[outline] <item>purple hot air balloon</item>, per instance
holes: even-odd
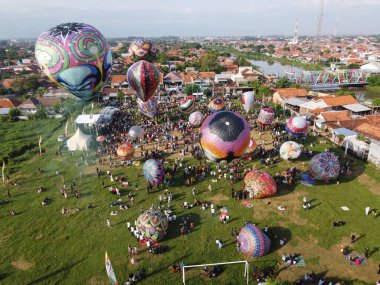
[[[136,93],[139,99],[146,102],[153,97],[156,92],[159,85],[159,72],[153,64],[148,62],[149,61],[141,60],[132,65],[128,70],[127,75],[127,80],[129,85]]]
[[[261,231],[258,227],[251,224],[247,224],[249,225],[244,226],[240,232],[237,239],[240,245],[239,250],[250,256],[259,257],[257,256],[262,256],[268,253],[270,249],[271,243],[270,239],[266,235],[263,231]]]

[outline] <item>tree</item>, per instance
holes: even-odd
[[[241,56],[238,56],[235,61],[235,65],[236,64],[239,66],[250,66],[251,64],[247,59]]]
[[[125,97],[125,96],[123,92],[119,90],[117,93],[117,98],[120,103]]]
[[[273,54],[275,50],[275,46],[273,44],[269,44],[267,47],[268,51],[268,53]]]
[[[289,88],[291,85],[291,83],[289,79],[285,77],[283,77],[278,79],[277,80],[275,84],[277,89],[278,88]]]
[[[286,51],[290,51],[290,47],[285,47],[281,50]]]
[[[42,106],[41,107],[40,106],[34,115],[34,119],[38,120],[45,119],[48,117],[46,109]]]
[[[192,95],[194,93],[198,93],[200,90],[200,86],[195,84],[191,84],[193,85],[189,85],[184,88],[184,93],[188,95]]]
[[[203,93],[204,95],[208,97],[212,96],[212,90],[208,88],[204,90]]]
[[[360,65],[355,63],[351,63],[345,67],[347,68],[345,69],[359,69],[360,67]]]
[[[372,105],[376,106],[380,106],[380,98],[377,98],[372,101]]]
[[[165,54],[167,53],[159,53],[157,56],[157,62],[163,64],[163,63],[167,63],[169,61],[169,57]]]
[[[9,120],[12,121],[16,121],[18,120],[18,116],[22,115],[21,114],[21,111],[19,109],[15,108],[11,108],[9,111]]]
[[[47,91],[48,90],[44,87],[38,87],[36,91],[37,95],[40,97],[42,97]]]
[[[367,80],[369,84],[369,86],[380,86],[380,75],[374,74],[373,74],[369,76]]]
[[[219,55],[217,51],[209,51],[198,60],[197,66],[199,71],[213,71],[217,73],[219,73],[225,70],[225,68],[219,64],[218,57]]]

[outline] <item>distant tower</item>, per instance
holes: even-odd
[[[319,38],[321,35],[323,26],[324,8],[324,0],[320,0],[320,8],[319,13],[317,16],[316,27],[315,31],[315,35],[313,43],[313,47],[319,39]]]
[[[289,43],[289,44],[294,45],[298,44],[298,18],[296,21],[294,36],[293,38]]]
[[[334,33],[334,37],[337,37],[338,31],[338,27],[339,17],[339,13],[337,13],[336,24],[335,22]]]

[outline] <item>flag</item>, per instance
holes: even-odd
[[[2,173],[2,181],[4,185],[5,182],[5,162],[3,159]]]
[[[68,126],[69,120],[66,121],[65,130],[65,134],[64,132],[65,136],[68,136]]]
[[[42,141],[42,137],[40,134],[39,143],[39,148],[40,156],[42,153],[41,145]]]
[[[112,285],[118,285],[118,283],[116,279],[115,273],[114,272],[109,258],[107,252],[105,254],[105,259],[106,271],[109,279]]]

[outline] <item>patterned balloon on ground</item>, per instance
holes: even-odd
[[[253,106],[254,104],[254,93],[252,92],[246,92],[242,94],[242,103],[245,110],[248,113]]]
[[[197,127],[201,125],[203,121],[203,114],[201,112],[197,111],[192,113],[191,113],[189,117],[189,121],[192,125]]]
[[[319,180],[326,180],[333,179],[337,178],[340,172],[340,165],[338,156],[332,153],[326,152],[325,153],[321,153],[314,156],[311,160],[309,166],[309,171],[313,178]]]
[[[153,43],[147,40],[141,39],[140,39],[131,43],[131,44],[129,47],[129,55],[131,56],[135,56],[140,59],[142,59],[150,55],[152,55],[156,53],[156,49],[153,44]]]
[[[229,111],[221,111],[208,116],[203,123],[201,127],[201,137],[200,142],[206,157],[213,162],[220,162],[225,160],[229,162],[241,156],[248,146],[250,139],[250,131],[249,126],[245,119],[236,113]]]
[[[158,185],[162,183],[164,179],[165,174],[164,169],[162,164],[159,160],[153,159],[149,159],[144,163],[143,168],[143,172],[144,176],[148,183],[152,184],[153,185]]]
[[[221,98],[216,98],[211,101],[208,106],[210,111],[213,113],[217,112],[222,111],[225,109],[225,101]]]
[[[140,215],[137,219],[136,227],[145,240],[148,240],[154,242],[160,240],[165,236],[168,226],[168,221],[166,215],[162,214],[161,211],[155,208],[151,208]]]
[[[194,97],[190,96],[186,99],[180,103],[180,108],[183,112],[188,113],[192,112],[194,110],[195,106],[195,102]]]
[[[244,187],[245,191],[249,192],[250,198],[258,199],[273,196],[277,191],[277,185],[273,177],[269,174],[265,172],[258,170],[252,170],[245,175],[244,180]]]
[[[141,101],[143,100],[137,99],[138,110],[145,115],[151,118],[153,118],[157,113],[158,107],[158,103],[156,99],[154,97],[146,102]]]
[[[271,246],[271,242],[268,236],[261,230],[258,227],[251,224],[247,224],[247,225],[243,227],[238,236],[237,239],[239,243],[239,250],[246,254],[246,255],[251,256],[257,257],[266,255],[269,251]]]
[[[261,109],[257,119],[259,124],[264,125],[262,126],[267,126],[272,124],[274,120],[275,114],[273,108],[269,107],[265,107]]]
[[[257,149],[257,144],[256,142],[252,137],[249,142],[249,144],[246,150],[245,149],[245,154],[250,154],[254,153]]]
[[[91,99],[93,95],[101,90],[110,75],[112,67],[112,56],[107,41],[99,31],[92,26],[81,23],[66,23],[54,27],[43,33],[38,38],[35,47],[35,56],[38,63],[51,81],[70,92],[74,95],[82,99]]]
[[[298,116],[296,117],[291,117],[286,124],[285,129],[293,136],[298,136],[296,137],[304,136],[306,133],[309,126],[309,124],[305,118]]]
[[[128,136],[133,139],[142,138],[144,135],[144,131],[142,127],[138,126],[133,126],[129,129],[128,134]]]
[[[132,144],[128,143],[125,143],[121,145],[117,148],[117,155],[123,159],[128,159],[132,158],[135,151],[134,146]]]
[[[135,91],[138,98],[142,100],[143,102],[147,102],[151,97],[153,97],[156,92],[159,85],[159,72],[155,66],[147,61],[141,60],[132,65],[128,70],[127,75],[127,80],[130,87]]]
[[[287,141],[282,144],[280,148],[280,155],[284,160],[293,159],[297,159],[300,155],[302,150],[300,145],[297,143],[293,141]]]

